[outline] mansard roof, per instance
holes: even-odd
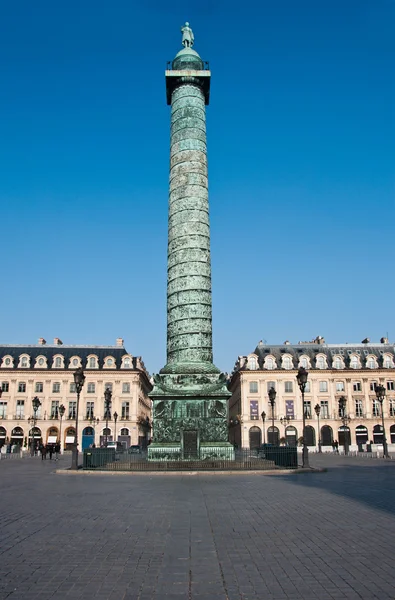
[[[395,354],[395,345],[388,343],[335,344],[317,343],[284,344],[280,345],[267,345],[260,342],[257,346],[254,351],[258,358],[259,367],[263,369],[263,364],[265,357],[270,355],[274,357],[280,366],[284,355],[288,354],[294,359],[295,369],[301,356],[307,356],[311,362],[312,368],[314,368],[316,358],[320,355],[324,355],[327,361],[328,368],[332,367],[334,357],[339,356],[343,359],[346,368],[350,367],[350,360],[352,355],[357,355],[361,360],[362,366],[367,356],[373,356],[377,359],[379,367],[383,367],[383,358],[385,354],[390,354],[393,358]]]
[[[64,366],[60,368],[64,370],[69,370],[69,359],[73,357],[79,357],[82,361],[83,368],[86,368],[88,357],[93,355],[98,357],[99,368],[103,367],[105,358],[113,356],[117,369],[121,369],[122,357],[129,354],[124,346],[104,346],[82,345],[55,345],[40,344],[36,345],[0,345],[0,363],[4,356],[11,356],[14,360],[14,369],[18,368],[19,357],[23,354],[30,356],[30,366],[33,367],[37,357],[42,356],[46,358],[48,363],[48,367],[51,368],[54,356],[64,356]],[[132,370],[141,370],[138,365],[139,360],[142,365],[140,357],[132,357]]]

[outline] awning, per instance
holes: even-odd
[[[66,443],[74,443],[75,439],[75,436],[66,436]]]
[[[48,436],[48,443],[56,443],[57,441],[57,436]]]

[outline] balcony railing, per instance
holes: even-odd
[[[16,414],[18,415],[13,415],[13,418],[16,420],[24,420],[26,418],[24,414],[18,414],[20,415]]]

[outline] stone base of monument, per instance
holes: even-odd
[[[221,442],[215,443],[211,442],[209,443],[201,443],[196,452],[192,452],[188,449],[183,448],[182,443],[178,444],[152,443],[148,448],[148,461],[205,461],[218,460],[235,461],[235,455],[234,447],[228,442]]]

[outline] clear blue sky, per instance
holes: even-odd
[[[331,343],[378,339],[388,331],[391,341],[395,339],[394,308],[394,58],[395,1],[391,0],[334,0],[232,1],[94,0],[20,0],[0,3],[0,91],[1,343],[35,343],[40,335],[51,341],[56,335],[66,343],[112,344],[121,335],[130,353],[142,355],[149,370],[156,372],[165,364],[167,206],[170,108],[166,106],[164,69],[181,47],[180,26],[188,19],[195,32],[195,49],[209,62],[212,72],[211,103],[207,110],[212,237],[214,352],[216,365],[229,372],[239,354],[250,353],[261,338],[270,343],[311,339],[320,333]]]

